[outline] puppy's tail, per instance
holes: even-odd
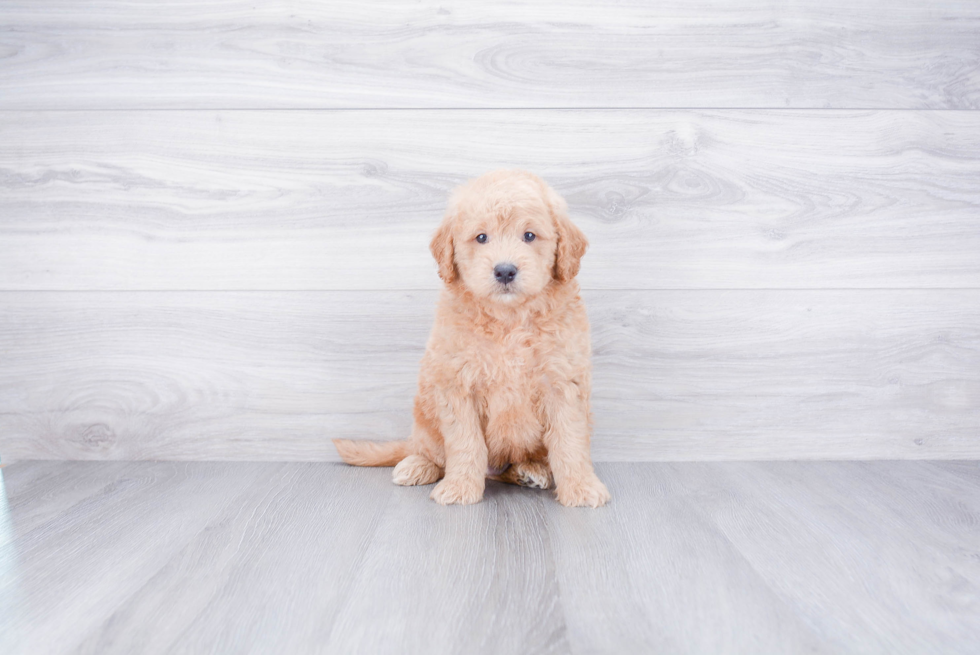
[[[379,467],[394,466],[410,454],[408,440],[382,442],[356,441],[341,439],[334,439],[333,442],[343,461],[350,465]]]

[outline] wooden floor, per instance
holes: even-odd
[[[389,482],[389,469],[355,469],[332,463],[18,462],[4,468],[0,513],[0,653],[258,652],[263,653],[542,653],[724,653],[975,653],[980,639],[980,464],[973,462],[820,462],[601,464],[598,471],[614,495],[611,505],[599,510],[564,509],[549,494],[491,483],[482,505],[445,508],[427,500],[428,488],[398,488]]]

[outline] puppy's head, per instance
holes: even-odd
[[[486,174],[463,185],[454,192],[444,219],[431,242],[430,249],[439,266],[439,275],[447,285],[463,284],[476,297],[504,304],[515,304],[540,293],[552,282],[563,283],[571,280],[578,273],[580,260],[588,245],[585,235],[568,219],[566,203],[543,180],[526,171],[502,170]]]

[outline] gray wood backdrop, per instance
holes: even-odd
[[[594,329],[596,459],[978,458],[980,447],[980,2],[703,0],[664,2],[320,2],[8,0],[0,4],[0,459],[332,460],[331,437],[400,438],[407,436],[415,377],[439,284],[426,247],[453,185],[493,168],[516,165],[540,173],[568,199],[572,214],[593,242],[580,274]]]

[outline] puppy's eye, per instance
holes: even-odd
[[[525,242],[531,242],[536,238],[535,234],[529,231],[524,233],[523,237]]]
[[[478,235],[477,234],[476,240],[477,242],[482,244],[487,242],[488,238],[486,234],[482,233]]]

